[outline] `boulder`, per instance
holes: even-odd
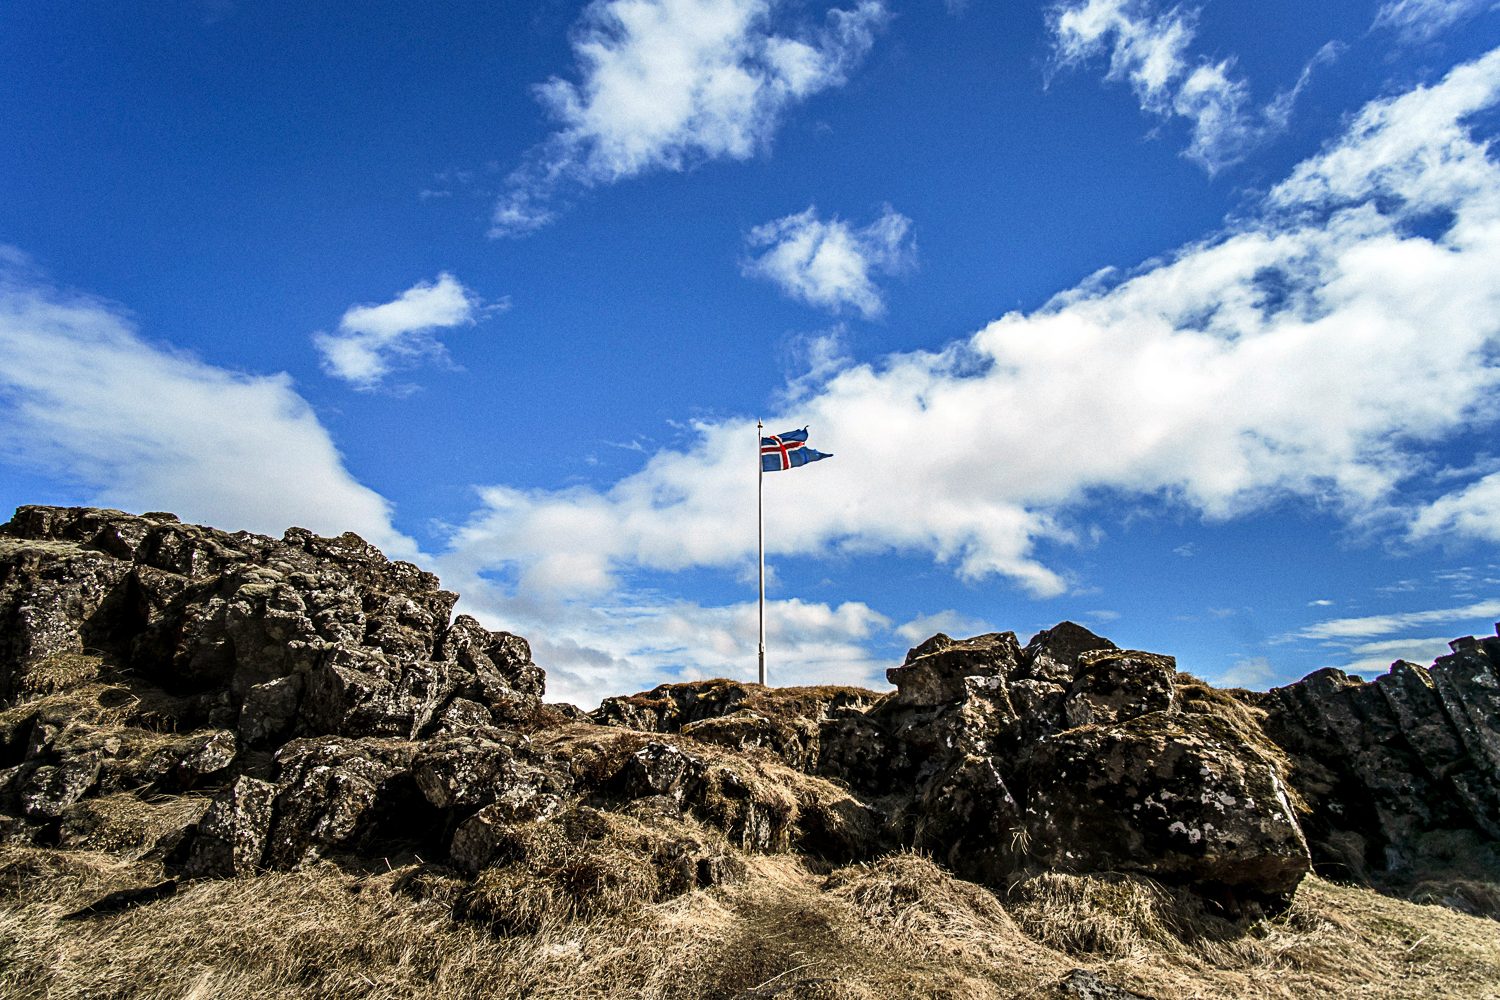
[[[1220,718],[1156,712],[1116,725],[1092,726],[1066,731],[1044,739],[1033,751],[1027,767],[1026,837],[1030,859],[1046,868],[1068,872],[1128,871],[1167,881],[1223,884],[1238,892],[1280,899],[1289,897],[1311,865],[1308,848],[1274,764],[1255,751]]]
[[[199,821],[189,857],[183,868],[184,878],[227,877],[251,874],[262,865],[270,832],[274,802],[278,792],[276,785],[242,775],[214,799]]]
[[[933,706],[957,700],[963,693],[965,678],[976,676],[1007,676],[1019,666],[1021,651],[1014,632],[984,634],[961,642],[939,633],[909,651],[903,666],[887,669],[887,679],[898,687],[900,704],[907,706]]]
[[[704,761],[695,755],[684,752],[674,744],[654,740],[633,753],[620,771],[620,778],[626,795],[631,798],[654,796],[664,796],[680,803],[683,799],[687,786],[701,775],[704,769]]]
[[[1076,660],[1073,681],[1063,705],[1063,713],[1068,727],[1119,723],[1148,713],[1171,710],[1175,689],[1176,663],[1173,657],[1138,651],[1108,649],[1079,653]]]
[[[1101,649],[1116,649],[1115,644],[1107,639],[1096,635],[1086,628],[1070,621],[1064,621],[1050,629],[1035,634],[1020,655],[1022,675],[1037,680],[1066,686],[1070,684],[1080,654]]]
[[[360,851],[380,839],[397,839],[398,834],[419,836],[434,817],[417,788],[409,767],[418,747],[402,739],[348,739],[326,736],[294,740],[275,752],[276,783],[280,789],[275,801],[271,833],[264,857],[267,868],[295,868],[337,851]]]
[[[948,768],[930,782],[913,809],[916,815],[912,848],[927,852],[963,878],[998,886],[1006,884],[1007,877],[1021,867],[1024,856],[1019,849],[1024,823],[1020,808],[1001,775],[1001,762],[989,757],[967,755],[952,761]]]
[[[536,752],[526,738],[514,732],[494,729],[481,729],[439,736],[425,744],[412,759],[412,772],[417,786],[430,805],[465,816],[493,804],[498,807],[494,814],[515,817],[531,814],[552,814],[573,788],[573,779],[565,763]]]
[[[95,751],[64,756],[56,765],[35,766],[21,783],[19,789],[19,806],[25,816],[32,821],[45,823],[59,818],[67,808],[77,802],[94,789],[99,779],[102,755]]]
[[[250,687],[243,698],[238,723],[239,736],[249,745],[258,746],[283,743],[293,735],[307,675],[295,673],[290,675]]]

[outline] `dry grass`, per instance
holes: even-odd
[[[81,653],[63,653],[41,659],[24,666],[12,680],[12,696],[24,699],[40,697],[70,690],[99,679],[105,668],[103,657]]]
[[[0,849],[0,995],[17,1000],[130,997],[317,1000],[365,998],[637,998],[730,1000],[763,983],[803,983],[778,997],[871,1000],[917,997],[1009,1000],[1055,981],[1073,967],[1087,966],[1109,982],[1164,1000],[1194,997],[1309,997],[1500,998],[1500,924],[1309,878],[1289,911],[1225,938],[1180,928],[1204,917],[1158,886],[1052,876],[1002,898],[951,877],[918,855],[903,854],[821,875],[794,854],[750,858],[745,881],[651,903],[643,897],[611,913],[608,906],[548,914],[526,933],[506,933],[486,921],[455,919],[454,905],[478,890],[436,866],[400,866],[373,876],[353,876],[325,862],[307,871],[187,884],[173,897],[120,913],[63,923],[56,918],[112,890],[155,882],[160,866],[126,863],[96,852]],[[632,829],[627,823],[602,839],[623,850]],[[1090,936],[1080,924],[1106,924],[1109,931]]]
[[[533,933],[545,927],[602,917],[630,916],[645,906],[679,896],[697,887],[701,868],[729,853],[721,834],[692,824],[659,818],[648,825],[628,816],[581,807],[548,822],[519,824],[504,831],[498,849],[499,860],[481,873],[458,901],[458,912],[471,919],[486,921],[504,934]]]

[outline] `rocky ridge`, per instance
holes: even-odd
[[[451,614],[457,597],[414,565],[392,561],[351,533],[330,540],[293,527],[280,539],[183,524],[170,514],[24,506],[0,532],[0,839],[158,859],[180,878],[222,877],[331,861],[354,867],[394,856],[419,856],[472,880],[462,912],[516,930],[537,919],[525,887],[544,882],[581,915],[627,881],[647,899],[737,879],[747,853],[796,850],[837,862],[873,858],[904,847],[924,851],[962,877],[1000,889],[1043,873],[1132,873],[1192,889],[1223,908],[1284,905],[1310,868],[1411,893],[1439,855],[1477,867],[1500,862],[1500,639],[1463,638],[1431,668],[1400,662],[1372,684],[1330,669],[1269,693],[1218,691],[1177,670],[1171,656],[1125,649],[1069,621],[1036,635],[1024,648],[1010,631],[960,640],[936,634],[888,673],[897,690],[887,696],[852,688],[768,688],[726,680],[671,685],[605,701],[593,714],[542,702],[546,682],[524,639]]]

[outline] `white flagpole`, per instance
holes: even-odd
[[[757,501],[758,523],[759,599],[759,683],[764,686],[766,682],[765,605],[765,570],[764,547],[763,496],[764,462],[761,453],[763,430],[763,423],[758,418],[757,427],[758,437],[757,442],[758,492]]]

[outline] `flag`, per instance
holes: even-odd
[[[831,457],[831,454],[818,452],[807,445],[808,432],[807,428],[761,438],[761,458],[763,472],[781,471],[802,466],[808,463]]]

